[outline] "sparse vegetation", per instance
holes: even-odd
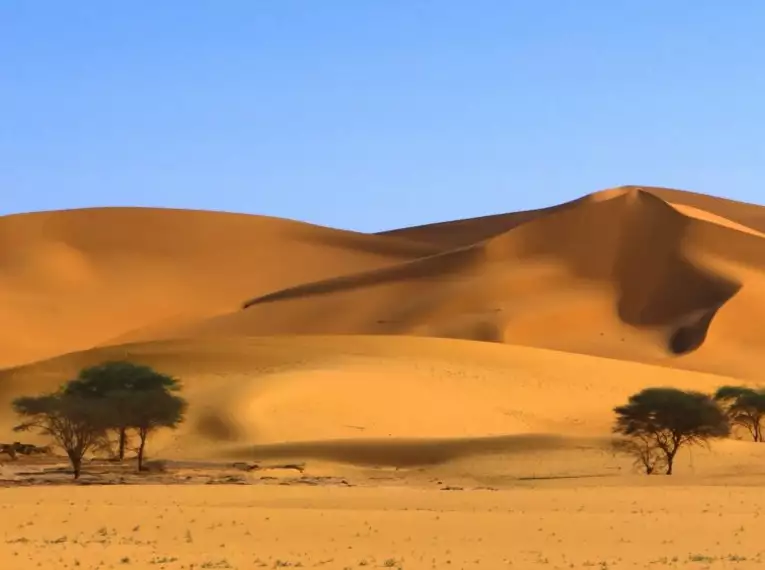
[[[633,458],[633,467],[639,468],[643,470],[645,474],[650,475],[658,471],[664,465],[664,458],[654,438],[645,434],[636,434],[628,438],[620,438],[612,441],[613,453],[627,455]]]
[[[715,393],[714,398],[723,408],[732,427],[741,427],[747,430],[755,442],[762,442],[764,437],[762,424],[765,417],[765,389],[755,389],[742,386],[723,386]]]
[[[64,450],[72,466],[74,478],[79,479],[83,457],[96,446],[103,436],[104,431],[109,422],[108,410],[76,395],[68,394],[61,390],[52,394],[17,398],[13,402],[14,411],[23,419],[22,423],[16,426],[13,431],[26,431],[36,429],[40,434],[52,437],[56,444]]]
[[[725,437],[731,432],[728,418],[715,400],[706,394],[672,388],[648,388],[630,397],[626,405],[616,407],[614,411],[617,416],[613,431],[627,438],[630,444],[623,448],[638,458],[646,467],[651,466],[651,472],[661,462],[665,468],[665,474],[672,475],[675,455],[682,446],[689,445],[707,444],[710,439]]]
[[[139,441],[137,450],[138,466],[139,472],[144,468],[145,448],[149,435],[161,428],[175,429],[183,420],[187,405],[184,399],[163,389],[143,390],[135,392],[129,400],[129,425],[136,431]]]
[[[186,401],[176,393],[180,390],[180,384],[176,379],[147,367],[127,362],[107,362],[100,365],[84,369],[76,379],[70,381],[53,394],[17,398],[13,403],[14,411],[25,420],[14,430],[21,431],[36,429],[42,434],[50,436],[66,453],[72,465],[75,479],[80,476],[83,457],[89,452],[103,446],[110,433],[116,433],[118,442],[117,456],[122,459],[129,441],[130,429],[138,436],[137,458],[139,471],[143,470],[147,440],[154,431],[163,427],[176,428],[183,420],[187,405]]]
[[[52,438],[56,445],[64,450],[72,466],[75,480],[80,478],[84,456],[108,443],[107,447],[118,446],[113,457],[123,459],[133,440],[137,438],[136,455],[139,471],[165,472],[164,462],[145,462],[146,444],[151,434],[162,428],[176,428],[184,419],[188,404],[178,393],[182,387],[177,379],[146,366],[124,361],[108,361],[82,370],[77,376],[54,393],[16,398],[11,405],[23,421],[13,429],[23,431],[35,429]],[[722,386],[712,395],[672,388],[648,388],[631,396],[626,404],[613,408],[617,418],[612,431],[622,437],[612,440],[612,452],[632,457],[635,466],[648,475],[659,473],[672,474],[676,454],[682,446],[708,445],[709,440],[729,436],[732,427],[745,427],[755,442],[764,441],[765,390],[739,386]],[[0,444],[0,451],[15,459],[17,454],[48,453],[49,448],[16,442],[12,444]],[[462,488],[446,486],[445,490]]]
[[[110,361],[83,369],[75,380],[70,381],[65,388],[66,392],[99,401],[111,410],[112,424],[108,431],[117,434],[117,458],[122,461],[130,441],[129,430],[134,430],[139,437],[138,454],[138,468],[142,470],[146,440],[150,433],[160,427],[174,428],[182,421],[186,406],[185,402],[174,393],[180,390],[180,383],[174,378],[156,371],[150,367],[126,361]]]

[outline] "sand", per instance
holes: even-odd
[[[765,243],[756,229],[741,231],[736,222],[722,223],[720,214],[690,215],[648,191],[632,188],[593,196],[540,212],[509,230],[477,242],[407,262],[285,288],[247,301],[246,308],[179,326],[173,325],[130,337],[134,342],[161,338],[339,334],[344,335],[395,335],[457,338],[536,347],[685,368],[754,379],[765,364],[756,316],[763,304],[761,284],[765,267]],[[456,227],[475,237],[468,222]],[[414,235],[423,240],[423,228]],[[731,352],[743,353],[729,360]]]
[[[154,449],[164,456],[213,458],[229,447],[311,441],[332,441],[340,439],[402,439],[457,438],[547,433],[570,436],[595,437],[609,434],[612,408],[640,389],[656,384],[706,390],[737,381],[731,377],[544,349],[449,339],[370,336],[235,338],[164,341],[106,348],[71,354],[0,373],[0,407],[7,409],[11,398],[22,393],[49,391],[82,367],[106,360],[128,358],[181,377],[190,406],[188,420],[178,431],[161,433],[154,441]],[[0,428],[10,429],[13,417],[0,415]]]
[[[364,567],[414,570],[440,568],[760,568],[765,554],[759,530],[765,505],[758,487],[622,487],[575,489],[567,487],[529,490],[448,492],[407,489],[348,489],[276,487],[184,487],[55,488],[2,490],[0,528],[6,541],[0,560],[4,568],[22,569],[47,568],[267,568],[294,567],[343,569]]]
[[[14,365],[106,343],[117,343],[123,335],[162,324],[192,322],[214,315],[238,310],[248,297],[318,279],[380,267],[420,257],[438,249],[430,246],[267,217],[208,212],[130,208],[98,208],[25,214],[0,217],[0,314],[5,325],[0,333],[0,365]]]
[[[176,431],[159,432],[149,443],[149,458],[168,462],[163,475],[133,476],[96,463],[87,465],[83,485],[71,487],[61,458],[0,460],[4,568],[79,567],[251,568],[287,566],[429,568],[756,567],[763,552],[754,532],[763,504],[757,488],[765,483],[765,446],[734,439],[682,453],[673,478],[639,476],[627,458],[612,455],[609,446],[612,409],[641,388],[657,385],[711,391],[724,384],[759,385],[765,365],[765,207],[663,188],[619,187],[549,208],[366,234],[259,216],[175,210],[108,208],[0,216],[0,431],[0,442],[19,439],[9,404],[14,397],[53,390],[87,364],[126,357],[180,377],[190,406],[187,421]]]

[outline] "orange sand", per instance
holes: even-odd
[[[107,567],[125,556],[140,559],[135,567],[154,567],[150,557],[178,557],[165,568],[200,567],[213,553],[212,541],[227,542],[219,557],[242,569],[284,560],[334,568],[381,565],[390,557],[403,568],[503,568],[512,557],[515,567],[648,567],[661,563],[745,569],[760,564],[760,545],[750,539],[763,502],[743,485],[761,484],[765,452],[753,443],[727,441],[685,456],[670,493],[629,474],[629,463],[607,453],[612,408],[640,388],[662,385],[709,391],[725,383],[759,383],[765,364],[765,207],[669,189],[622,187],[593,194],[552,208],[366,234],[265,217],[190,211],[115,208],[24,214],[0,219],[0,442],[15,438],[9,404],[14,397],[55,388],[83,366],[111,358],[131,358],[181,377],[190,406],[188,421],[178,431],[159,434],[150,444],[151,456],[180,460],[236,460],[284,458],[306,461],[311,471],[355,478],[368,486],[364,490],[264,488],[142,491],[146,504],[135,505],[130,490],[76,490],[93,505],[87,518],[68,505],[69,490],[3,490],[2,531],[9,543],[0,559],[3,568],[31,568],[82,557],[90,567]],[[109,532],[109,557],[66,541],[43,547],[59,533],[89,535],[118,518],[122,522]],[[201,542],[185,544],[178,512],[159,521],[175,500],[199,521],[184,523]],[[508,489],[526,478],[567,477],[553,490]],[[19,526],[39,519],[37,499],[62,521],[21,531]],[[418,487],[437,478],[469,489],[461,496]],[[729,533],[722,544],[704,538],[704,516]],[[251,527],[255,543],[241,530],[213,539],[218,522]],[[151,525],[155,543],[138,543],[129,525]],[[395,474],[395,492],[378,480],[385,469]],[[504,489],[492,493],[468,490],[485,483]],[[711,483],[736,485],[725,498]],[[637,538],[639,521],[654,530]]]

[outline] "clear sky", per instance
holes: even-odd
[[[106,205],[139,205],[224,210],[273,215],[366,231],[545,206],[620,184],[671,186],[765,204],[765,0],[129,0],[1,0],[0,5],[0,213]]]

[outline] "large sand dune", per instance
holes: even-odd
[[[365,454],[384,463],[406,463],[414,448],[423,459],[437,440],[457,454],[501,446],[548,444],[546,437],[600,438],[608,434],[611,408],[640,388],[658,384],[710,390],[724,382],[757,382],[765,365],[765,334],[761,325],[765,288],[765,208],[667,189],[625,187],[599,192],[556,207],[369,235],[264,217],[205,212],[119,208],[40,213],[0,218],[0,314],[5,325],[0,336],[0,405],[4,410],[16,395],[53,389],[84,365],[115,358],[137,359],[182,377],[191,406],[189,422],[179,431],[156,439],[155,451],[174,457],[222,457],[262,453],[314,455],[351,462]],[[0,431],[8,432],[14,419],[6,412],[0,413]]]
[[[446,337],[542,347],[747,377],[757,375],[765,362],[758,338],[758,322],[752,319],[762,305],[762,280],[765,275],[765,241],[757,230],[692,206],[670,204],[647,190],[627,189],[600,193],[539,213],[503,232],[467,245],[404,263],[295,286],[250,299],[243,309],[205,320],[152,330],[151,336],[135,335],[131,340],[184,337],[213,337],[286,334],[373,334]],[[739,354],[734,360],[725,357],[731,348]]]

